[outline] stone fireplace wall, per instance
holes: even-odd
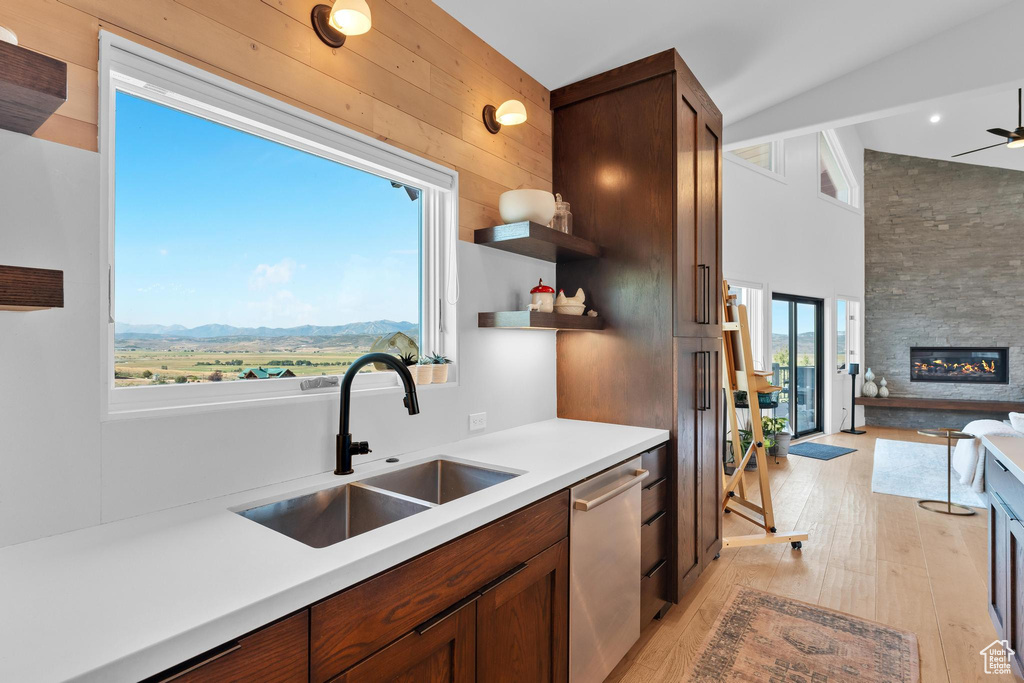
[[[865,363],[879,378],[885,376],[892,396],[1008,400],[1024,400],[1024,216],[1024,172],[865,150]],[[993,385],[909,382],[909,350],[911,346],[1009,346],[1009,384]],[[906,424],[910,426],[913,411],[869,410],[868,424]],[[968,416],[950,416],[954,427]]]

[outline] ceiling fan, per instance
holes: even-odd
[[[987,149],[1004,145],[1012,149],[1024,147],[1024,126],[1021,119],[1021,107],[1022,89],[1018,88],[1018,124],[1017,129],[1010,131],[1000,128],[988,129],[988,132],[1006,138],[1006,142],[999,143],[953,155],[951,158],[962,156]]]

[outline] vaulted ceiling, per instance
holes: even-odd
[[[737,121],[1016,0],[858,0],[842,2],[815,0],[629,0],[519,0],[513,3],[472,0],[434,0],[437,4],[546,86],[553,89],[673,46],[677,49],[722,110],[727,123]]]

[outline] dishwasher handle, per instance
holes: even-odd
[[[639,484],[649,476],[649,470],[639,469],[635,471],[635,476],[622,484],[590,500],[578,499],[574,501],[574,509],[583,512],[591,510],[607,502],[633,487]]]

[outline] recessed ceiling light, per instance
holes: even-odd
[[[933,114],[929,119],[932,124],[937,123],[941,120],[941,116],[937,114]]]

